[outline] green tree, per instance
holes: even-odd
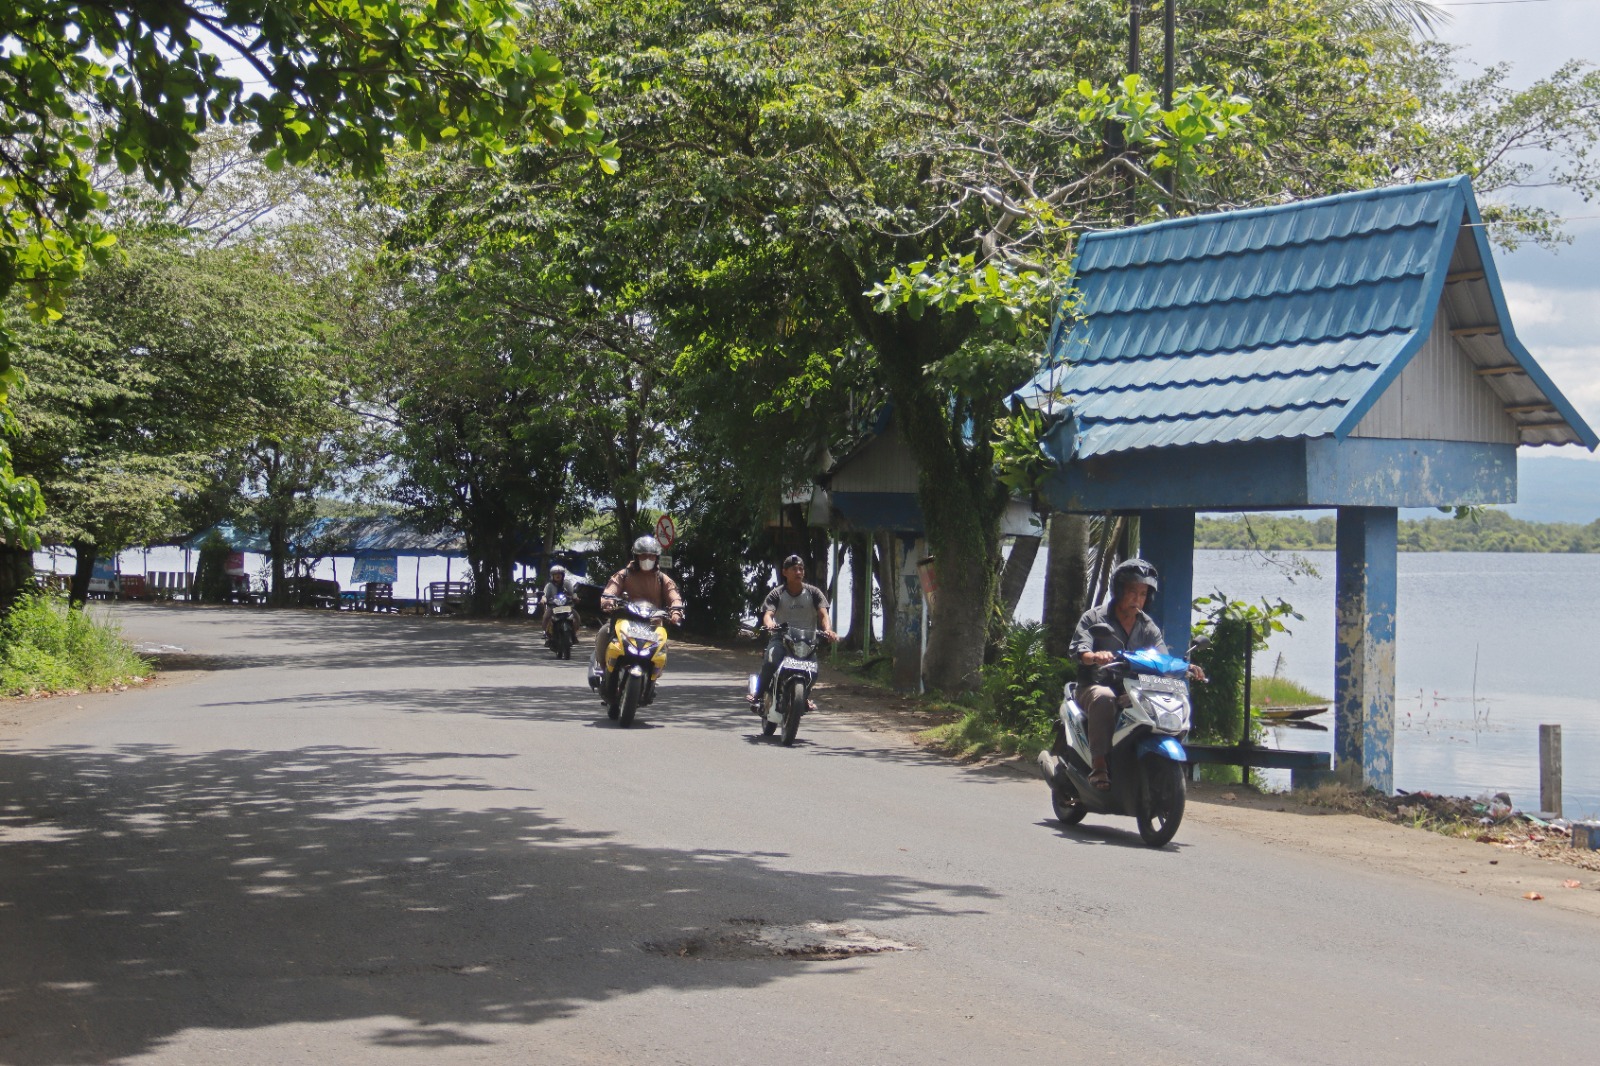
[[[414,0],[401,4],[299,0],[142,0],[113,6],[70,0],[11,0],[0,13],[0,175],[0,302],[19,286],[25,308],[36,320],[60,317],[70,287],[91,260],[106,262],[115,240],[97,213],[108,201],[94,179],[93,165],[113,164],[125,174],[137,174],[157,194],[184,194],[195,182],[193,163],[204,130],[221,123],[253,129],[251,145],[273,169],[287,162],[347,166],[360,176],[378,173],[393,142],[466,142],[484,163],[524,140],[582,142],[609,168],[614,153],[595,137],[590,99],[547,51],[516,35],[530,11],[515,0]],[[37,541],[28,531],[40,505],[37,487],[13,474],[7,442],[0,436],[0,534],[14,553]],[[0,434],[8,429],[7,397],[18,381],[11,365],[14,340],[0,319]],[[249,71],[248,78],[231,73],[226,57]]]
[[[133,544],[155,542],[180,531],[183,499],[204,484],[204,465],[218,450],[246,442],[252,433],[289,420],[292,394],[302,381],[289,370],[312,346],[312,331],[297,295],[269,260],[245,247],[194,248],[182,240],[156,237],[129,244],[128,255],[90,270],[73,305],[54,322],[24,326],[16,364],[27,373],[18,391],[16,469],[39,483],[50,508],[41,528],[53,543],[71,544],[79,557],[72,598],[83,601],[95,555],[108,556]]]

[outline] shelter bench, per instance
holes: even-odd
[[[1314,782],[1316,774],[1331,771],[1331,754],[1324,752],[1273,749],[1254,745],[1214,745],[1184,744],[1188,759],[1187,770],[1192,781],[1198,764],[1226,765],[1255,768],[1290,769],[1296,784]]]
[[[470,586],[469,582],[445,581],[435,581],[428,584],[425,597],[431,613],[442,613],[459,610],[465,607],[470,596]]]
[[[363,587],[363,600],[361,605],[363,609],[372,612],[390,612],[398,610],[393,591],[393,583],[374,581],[365,583]]]
[[[186,572],[151,571],[146,574],[146,588],[159,600],[173,600],[180,596],[188,597],[192,580],[191,575]]]

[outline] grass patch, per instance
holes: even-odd
[[[892,688],[893,660],[887,654],[875,653],[869,655],[834,653],[830,659],[830,665],[859,682],[886,689]]]
[[[1327,704],[1329,700],[1281,676],[1271,675],[1252,679],[1251,698],[1253,708],[1257,710],[1279,707]]]
[[[925,731],[917,736],[919,740],[944,753],[960,759],[974,759],[990,753],[1033,755],[1049,745],[1049,736],[1042,737],[1031,731],[1022,735],[998,725],[993,710],[985,706],[963,707],[947,704],[935,704],[935,709],[955,707],[963,712],[958,720]]]
[[[69,610],[61,597],[35,594],[20,599],[0,623],[0,696],[14,696],[109,687],[143,678],[150,672],[150,664],[134,652],[120,634],[120,628],[110,621],[93,617],[86,611]]]

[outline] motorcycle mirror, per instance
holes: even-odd
[[[1211,642],[1210,638],[1206,636],[1201,636],[1192,642],[1190,649],[1191,656],[1196,652],[1201,651],[1210,646]]]

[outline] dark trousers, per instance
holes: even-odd
[[[769,686],[784,656],[783,642],[780,635],[774,635],[769,641],[758,677],[756,696],[758,702]]]
[[[1076,698],[1079,705],[1086,713],[1088,737],[1092,758],[1099,760],[1108,757],[1118,713],[1117,695],[1111,688],[1101,685],[1091,685],[1086,688],[1082,686],[1078,688]]]

